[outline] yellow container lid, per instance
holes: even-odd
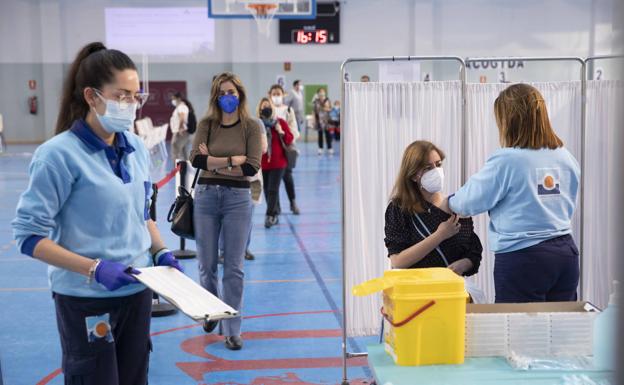
[[[382,290],[392,289],[392,296],[437,295],[456,295],[465,293],[464,279],[447,268],[424,268],[422,269],[396,269],[385,271],[383,277],[370,280],[354,287],[353,288],[353,294],[357,296],[363,296],[372,294]]]

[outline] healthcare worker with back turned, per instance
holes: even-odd
[[[464,186],[448,198],[447,203],[450,210],[463,216],[472,216],[488,211],[490,216],[489,233],[490,247],[495,254],[494,278],[497,302],[510,303],[560,301],[574,301],[579,280],[579,253],[571,234],[571,221],[574,213],[579,187],[580,171],[579,164],[552,129],[543,97],[536,88],[525,84],[515,84],[502,91],[494,103],[494,110],[502,148],[493,153],[479,172],[472,176]]]
[[[129,132],[133,126],[137,109],[146,101],[148,95],[140,92],[136,66],[127,55],[117,50],[108,49],[100,43],[89,43],[79,52],[66,77],[55,136],[37,148],[30,164],[30,182],[17,205],[17,216],[12,224],[17,245],[21,252],[49,264],[48,274],[55,305],[63,356],[62,365],[66,385],[146,385],[151,344],[149,337],[152,293],[133,276],[140,272],[134,268],[154,265],[171,266],[181,270],[179,263],[164,245],[155,223],[148,217],[151,186],[149,175],[149,154],[139,137]]]

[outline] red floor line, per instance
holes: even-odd
[[[319,311],[307,311],[301,312],[279,313],[269,314],[250,316],[244,316],[243,319],[252,319],[259,318],[274,317],[296,315],[304,315],[315,314],[332,313],[335,311],[331,310],[321,310]],[[198,322],[197,324],[188,325],[180,327],[168,329],[162,331],[150,333],[150,337],[166,334],[177,331],[182,330],[188,329],[201,326]],[[54,378],[62,373],[62,369],[59,368],[54,371],[45,377],[40,381],[35,384],[37,385],[46,385]]]
[[[57,376],[62,373],[62,369],[60,368],[59,368],[45,377],[40,381],[35,384],[38,385],[45,385],[49,383],[49,381],[50,381]]]

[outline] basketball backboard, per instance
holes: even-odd
[[[253,19],[254,16],[250,10],[248,5],[273,4],[278,6],[273,17],[277,19],[312,19],[316,18],[316,0],[208,0],[208,16],[212,18],[226,18]]]

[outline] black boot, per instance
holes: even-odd
[[[291,210],[294,215],[300,215],[300,211],[297,205],[295,200],[293,199],[291,202],[290,206]]]
[[[239,336],[229,336],[225,337],[225,347],[231,350],[238,350],[242,349],[243,343],[243,339]]]

